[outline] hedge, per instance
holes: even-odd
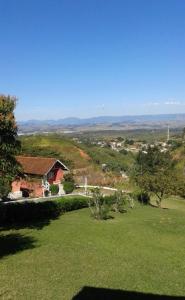
[[[48,219],[54,219],[58,217],[63,213],[69,211],[80,209],[88,206],[87,201],[85,197],[81,197],[73,197],[61,198],[47,201],[39,202],[21,202],[23,203],[17,202],[11,202],[7,204],[3,203],[0,204],[0,225],[10,224],[23,223]]]

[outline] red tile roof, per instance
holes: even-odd
[[[56,162],[60,162],[56,159],[54,158],[36,157],[32,157],[18,156],[16,158],[18,162],[22,165],[24,173],[26,174],[39,175],[43,175],[47,174],[54,165]],[[62,165],[65,170],[66,168],[65,166],[61,164]]]

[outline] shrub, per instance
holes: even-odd
[[[105,203],[109,205],[113,211],[122,213],[127,211],[129,208],[133,208],[134,206],[134,201],[133,196],[127,193],[123,193],[122,191],[118,191],[113,194],[114,195],[106,196],[104,198]]]
[[[54,184],[51,184],[50,186],[50,190],[52,195],[57,195],[59,191],[59,189],[58,185]]]
[[[74,183],[73,182],[69,182],[65,181],[63,184],[63,187],[66,194],[68,194],[72,193],[75,187]]]
[[[54,219],[58,217],[65,212],[83,208],[88,206],[87,201],[85,197],[81,197],[76,197],[60,198],[56,200],[45,201],[41,202],[11,202],[7,204],[3,203],[0,204],[0,225],[7,225],[23,223],[28,223],[36,221],[41,221],[50,219]]]
[[[66,198],[60,198],[57,200],[56,200],[58,205],[59,205],[61,212],[65,212],[79,209],[84,208],[88,206],[87,201],[88,200],[84,197],[82,197],[76,196],[78,197]]]
[[[134,198],[142,204],[146,205],[150,203],[150,197],[148,193],[147,192],[143,192],[139,191],[141,192],[137,192],[134,194]]]
[[[126,198],[124,196],[122,191],[117,191],[115,194],[115,200],[112,206],[112,210],[116,212],[120,212],[122,213],[127,211],[126,208]]]
[[[15,203],[15,202],[7,204],[1,204],[0,207],[0,223],[2,224],[6,223],[7,224],[21,223],[33,221],[37,220],[41,220],[51,218],[55,218],[59,216],[60,215],[60,211],[59,207],[56,202],[48,201],[44,201],[46,202],[31,202]]]
[[[112,218],[109,214],[110,210],[110,206],[108,202],[104,200],[103,196],[100,191],[100,189],[96,188],[93,190],[92,191],[92,198],[89,198],[88,201],[88,205],[91,212],[92,217],[98,220],[105,220],[111,218]]]

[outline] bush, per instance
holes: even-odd
[[[141,203],[141,204],[148,205],[150,202],[150,197],[148,193],[146,192],[136,192],[134,195],[135,199]]]
[[[110,210],[110,206],[108,202],[105,201],[103,196],[100,191],[100,189],[96,188],[93,190],[92,191],[92,198],[89,198],[88,201],[88,205],[91,212],[92,217],[98,220],[105,220],[111,218],[112,218],[109,214]]]
[[[0,225],[7,225],[23,223],[28,223],[36,221],[41,221],[50,219],[54,219],[58,217],[65,212],[83,208],[88,206],[87,201],[85,197],[74,197],[72,198],[60,198],[56,200],[45,201],[41,202],[11,202],[7,204],[1,203],[0,206]]]
[[[46,201],[44,202],[31,202],[15,203],[15,202],[7,204],[1,204],[0,207],[0,224],[8,224],[21,223],[33,221],[38,220],[42,220],[50,218],[52,219],[58,217],[60,214],[60,209],[57,203],[55,202],[50,201]]]
[[[50,190],[52,195],[57,195],[59,191],[59,189],[58,185],[54,184],[51,184],[50,186]]]
[[[75,187],[75,186],[73,182],[69,182],[65,181],[63,184],[63,188],[66,194],[68,194],[72,193]]]
[[[134,207],[134,200],[132,195],[127,193],[123,193],[122,191],[118,191],[113,194],[114,195],[106,196],[103,198],[105,203],[110,206],[111,206],[111,210],[112,210],[116,212],[121,212],[119,213],[127,212],[128,209]]]
[[[87,201],[88,200],[84,197],[82,197],[76,196],[78,197],[74,197],[60,198],[57,200],[56,201],[59,206],[62,213],[64,212],[71,211],[87,207],[88,206]]]

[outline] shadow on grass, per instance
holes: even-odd
[[[160,210],[161,209],[166,210],[170,209],[166,207],[161,207],[157,206],[157,204],[148,203],[150,204],[148,205],[154,208],[156,208]]]
[[[17,230],[25,228],[30,229],[35,229],[39,230],[43,229],[43,227],[50,225],[51,221],[56,219],[58,218],[48,218],[44,220],[38,220],[40,221],[35,220],[27,222],[20,222],[8,224],[9,223],[1,225],[0,226],[0,231],[3,231],[12,229]]]
[[[36,240],[33,238],[29,236],[25,236],[25,235],[10,233],[12,234],[3,235],[1,236],[0,234],[0,259],[4,257],[5,256],[11,255],[16,253],[27,249],[31,249],[35,247]]]
[[[132,291],[126,291],[109,289],[101,288],[87,287],[83,287],[83,289],[75,296],[70,300],[144,300],[142,299],[150,300],[148,299],[155,300],[174,300],[181,300],[185,299],[185,297],[175,296],[158,295],[152,294],[148,294]]]

